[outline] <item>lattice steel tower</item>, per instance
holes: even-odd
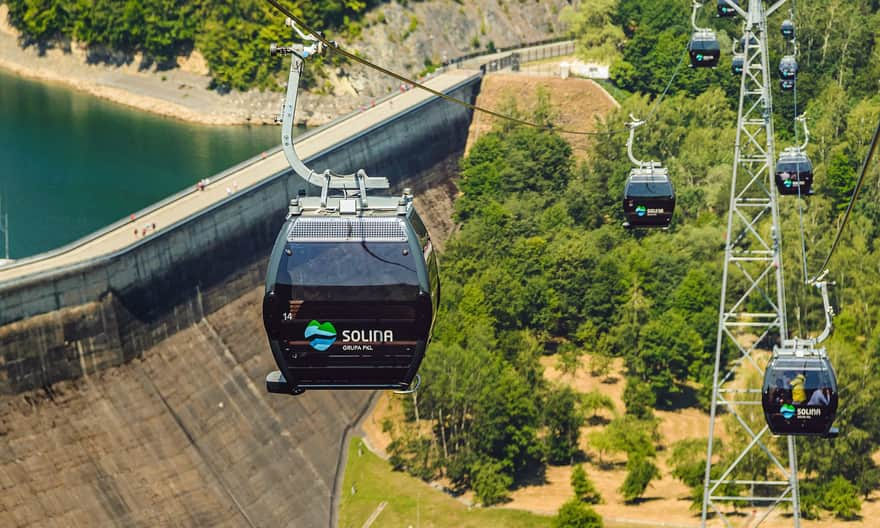
[[[751,526],[759,526],[779,504],[788,502],[792,507],[794,527],[800,527],[796,448],[793,436],[778,444],[771,442],[761,409],[761,388],[763,365],[758,347],[779,344],[787,337],[781,234],[774,174],[775,152],[770,72],[767,42],[768,35],[767,18],[786,2],[781,0],[769,7],[761,0],[750,0],[741,7],[728,2],[744,20],[744,68],[742,73],[718,329],[702,512],[702,526],[706,526],[708,512],[713,512],[730,528],[731,522],[721,505],[734,502],[762,510]],[[747,446],[736,446],[736,456],[722,461],[714,450],[719,407],[734,418],[727,435],[745,437]],[[733,350],[731,362],[726,361],[726,350]],[[759,457],[769,457],[769,470],[755,469],[766,467],[767,460]]]

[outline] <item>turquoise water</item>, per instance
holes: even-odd
[[[52,249],[79,238],[224,169],[280,143],[280,129],[276,127],[239,126],[221,127],[194,125],[137,111],[56,85],[24,80],[0,70],[0,192],[3,210],[9,216],[10,257],[20,258]],[[4,255],[0,236],[0,259]]]

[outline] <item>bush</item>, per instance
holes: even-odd
[[[858,489],[851,483],[842,476],[837,476],[829,483],[824,488],[824,502],[823,507],[829,511],[833,512],[837,518],[845,520],[856,520],[861,509],[861,502],[858,496]]]
[[[654,478],[659,478],[660,474],[658,469],[655,464],[645,457],[640,455],[629,456],[627,464],[627,475],[625,480],[619,491],[623,495],[625,502],[630,503],[634,502],[643,495],[647,487]]]
[[[563,504],[553,522],[553,528],[603,528],[604,525],[601,516],[588,506],[576,498],[574,498]]]
[[[485,506],[489,506],[503,502],[508,499],[508,489],[513,483],[512,477],[503,471],[503,467],[501,463],[496,461],[481,462],[474,468],[473,487],[475,493],[480,502]]]
[[[594,484],[587,475],[582,465],[577,465],[572,473],[571,482],[576,498],[581,501],[592,504],[598,504],[602,502],[601,496]]]

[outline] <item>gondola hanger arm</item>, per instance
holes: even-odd
[[[634,137],[636,129],[646,123],[646,121],[638,119],[632,114],[630,114],[630,122],[626,123],[626,127],[630,129],[629,137],[627,141],[627,153],[631,163],[641,168],[644,167],[653,167],[655,166],[654,162],[643,162],[635,157],[633,151]]]
[[[835,314],[830,302],[828,290],[828,285],[833,285],[836,283],[825,280],[829,270],[826,270],[818,276],[812,283],[815,287],[819,288],[821,293],[825,315],[826,324],[821,334],[811,341],[815,344],[819,344],[826,340],[830,335],[833,328],[833,323],[832,319]]]
[[[694,0],[692,5],[693,7],[691,20],[693,29],[698,32],[708,32],[712,30],[709,28],[702,28],[698,26],[696,20],[699,9],[703,7],[703,3],[696,0]]]
[[[354,174],[342,175],[327,170],[320,174],[306,166],[295,151],[292,135],[299,83],[306,59],[312,56],[325,53],[328,48],[335,47],[335,42],[329,41],[329,45],[311,35],[306,34],[300,30],[292,19],[287,18],[284,24],[293,28],[300,37],[313,43],[308,46],[297,44],[290,46],[279,46],[274,43],[269,46],[270,55],[291,55],[291,63],[289,76],[284,103],[282,107],[282,147],[289,164],[295,173],[308,183],[322,188],[321,205],[326,206],[329,189],[359,190],[362,208],[367,206],[366,191],[370,189],[388,189],[391,185],[385,177],[370,177],[361,169]]]
[[[806,112],[796,118],[796,121],[800,122],[804,129],[805,136],[805,140],[803,144],[798,148],[803,152],[805,152],[809,144],[810,139],[810,135],[808,126],[806,122]]]

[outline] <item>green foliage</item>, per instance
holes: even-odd
[[[546,399],[544,414],[544,419],[547,430],[547,435],[545,440],[547,461],[552,464],[569,464],[579,451],[580,428],[584,423],[584,418],[577,406],[578,396],[569,386],[552,387]]]
[[[656,403],[656,398],[651,386],[637,378],[629,377],[626,382],[626,385],[623,396],[623,400],[626,407],[626,413],[640,419],[650,419],[654,417],[653,413],[653,409]]]
[[[613,20],[618,8],[618,0],[588,0],[580,3],[577,9],[568,6],[564,9],[560,16],[568,25],[572,34],[577,37],[577,50],[578,56],[586,61],[611,64],[620,58],[620,49],[626,40],[622,28],[614,24]]]
[[[596,390],[581,394],[581,408],[583,412],[594,417],[599,413],[597,412],[604,409],[614,414],[615,409],[614,402],[608,395],[604,394],[597,390]]]
[[[701,357],[704,347],[702,340],[697,332],[689,325],[684,317],[675,311],[669,311],[643,327],[640,333],[638,357],[633,358],[631,371],[639,373],[640,381],[646,383],[658,400],[669,405],[680,390],[678,380],[687,379],[690,367],[699,360],[707,361],[708,357]],[[654,405],[650,400],[647,405]]]
[[[704,484],[705,470],[705,465],[706,439],[686,439],[673,443],[671,453],[668,461],[672,469],[672,476],[680,480],[689,487],[694,488],[700,487]],[[715,448],[720,448],[720,445],[716,445]]]
[[[413,33],[415,32],[419,25],[419,21],[418,18],[415,14],[411,14],[410,16],[408,25],[402,34],[400,40],[403,41]]]
[[[604,524],[600,515],[593,510],[593,509],[576,498],[574,498],[563,504],[553,522],[553,528],[602,528]]]
[[[498,462],[484,462],[475,466],[474,471],[473,489],[480,502],[485,506],[489,506],[503,502],[508,499],[508,489],[513,483],[513,479],[505,472],[502,464]]]
[[[646,457],[638,454],[629,457],[627,464],[627,475],[619,491],[627,503],[632,503],[642,496],[652,480],[660,477],[659,470],[653,462]]]
[[[281,16],[266,2],[257,0],[6,0],[10,10],[9,20],[30,41],[46,45],[60,39],[74,39],[93,47],[100,47],[131,54],[142,51],[146,58],[162,67],[174,66],[177,56],[187,54],[195,48],[202,52],[208,63],[215,86],[222,89],[279,88],[282,61],[267,54],[270,42],[286,42],[291,40],[291,31],[283,25]],[[295,13],[304,18],[309,25],[320,30],[341,30],[350,38],[356,38],[362,29],[358,20],[369,6],[377,4],[377,0],[329,0],[311,1],[297,0],[289,4]],[[312,68],[320,72],[320,61],[315,61],[307,71],[306,85],[314,85]]]
[[[861,508],[861,502],[857,494],[857,488],[841,476],[837,476],[831,482],[824,486],[823,503],[823,508],[834,513],[836,517],[846,520],[852,520],[856,519]]]
[[[838,214],[842,213],[846,208],[856,180],[856,169],[848,158],[844,152],[839,151],[833,154],[828,164],[827,173],[826,193],[831,197],[834,203],[834,211]]]
[[[576,498],[581,501],[591,504],[598,504],[602,502],[601,496],[594,483],[588,477],[582,465],[578,464],[573,470],[571,478],[571,482]]]

